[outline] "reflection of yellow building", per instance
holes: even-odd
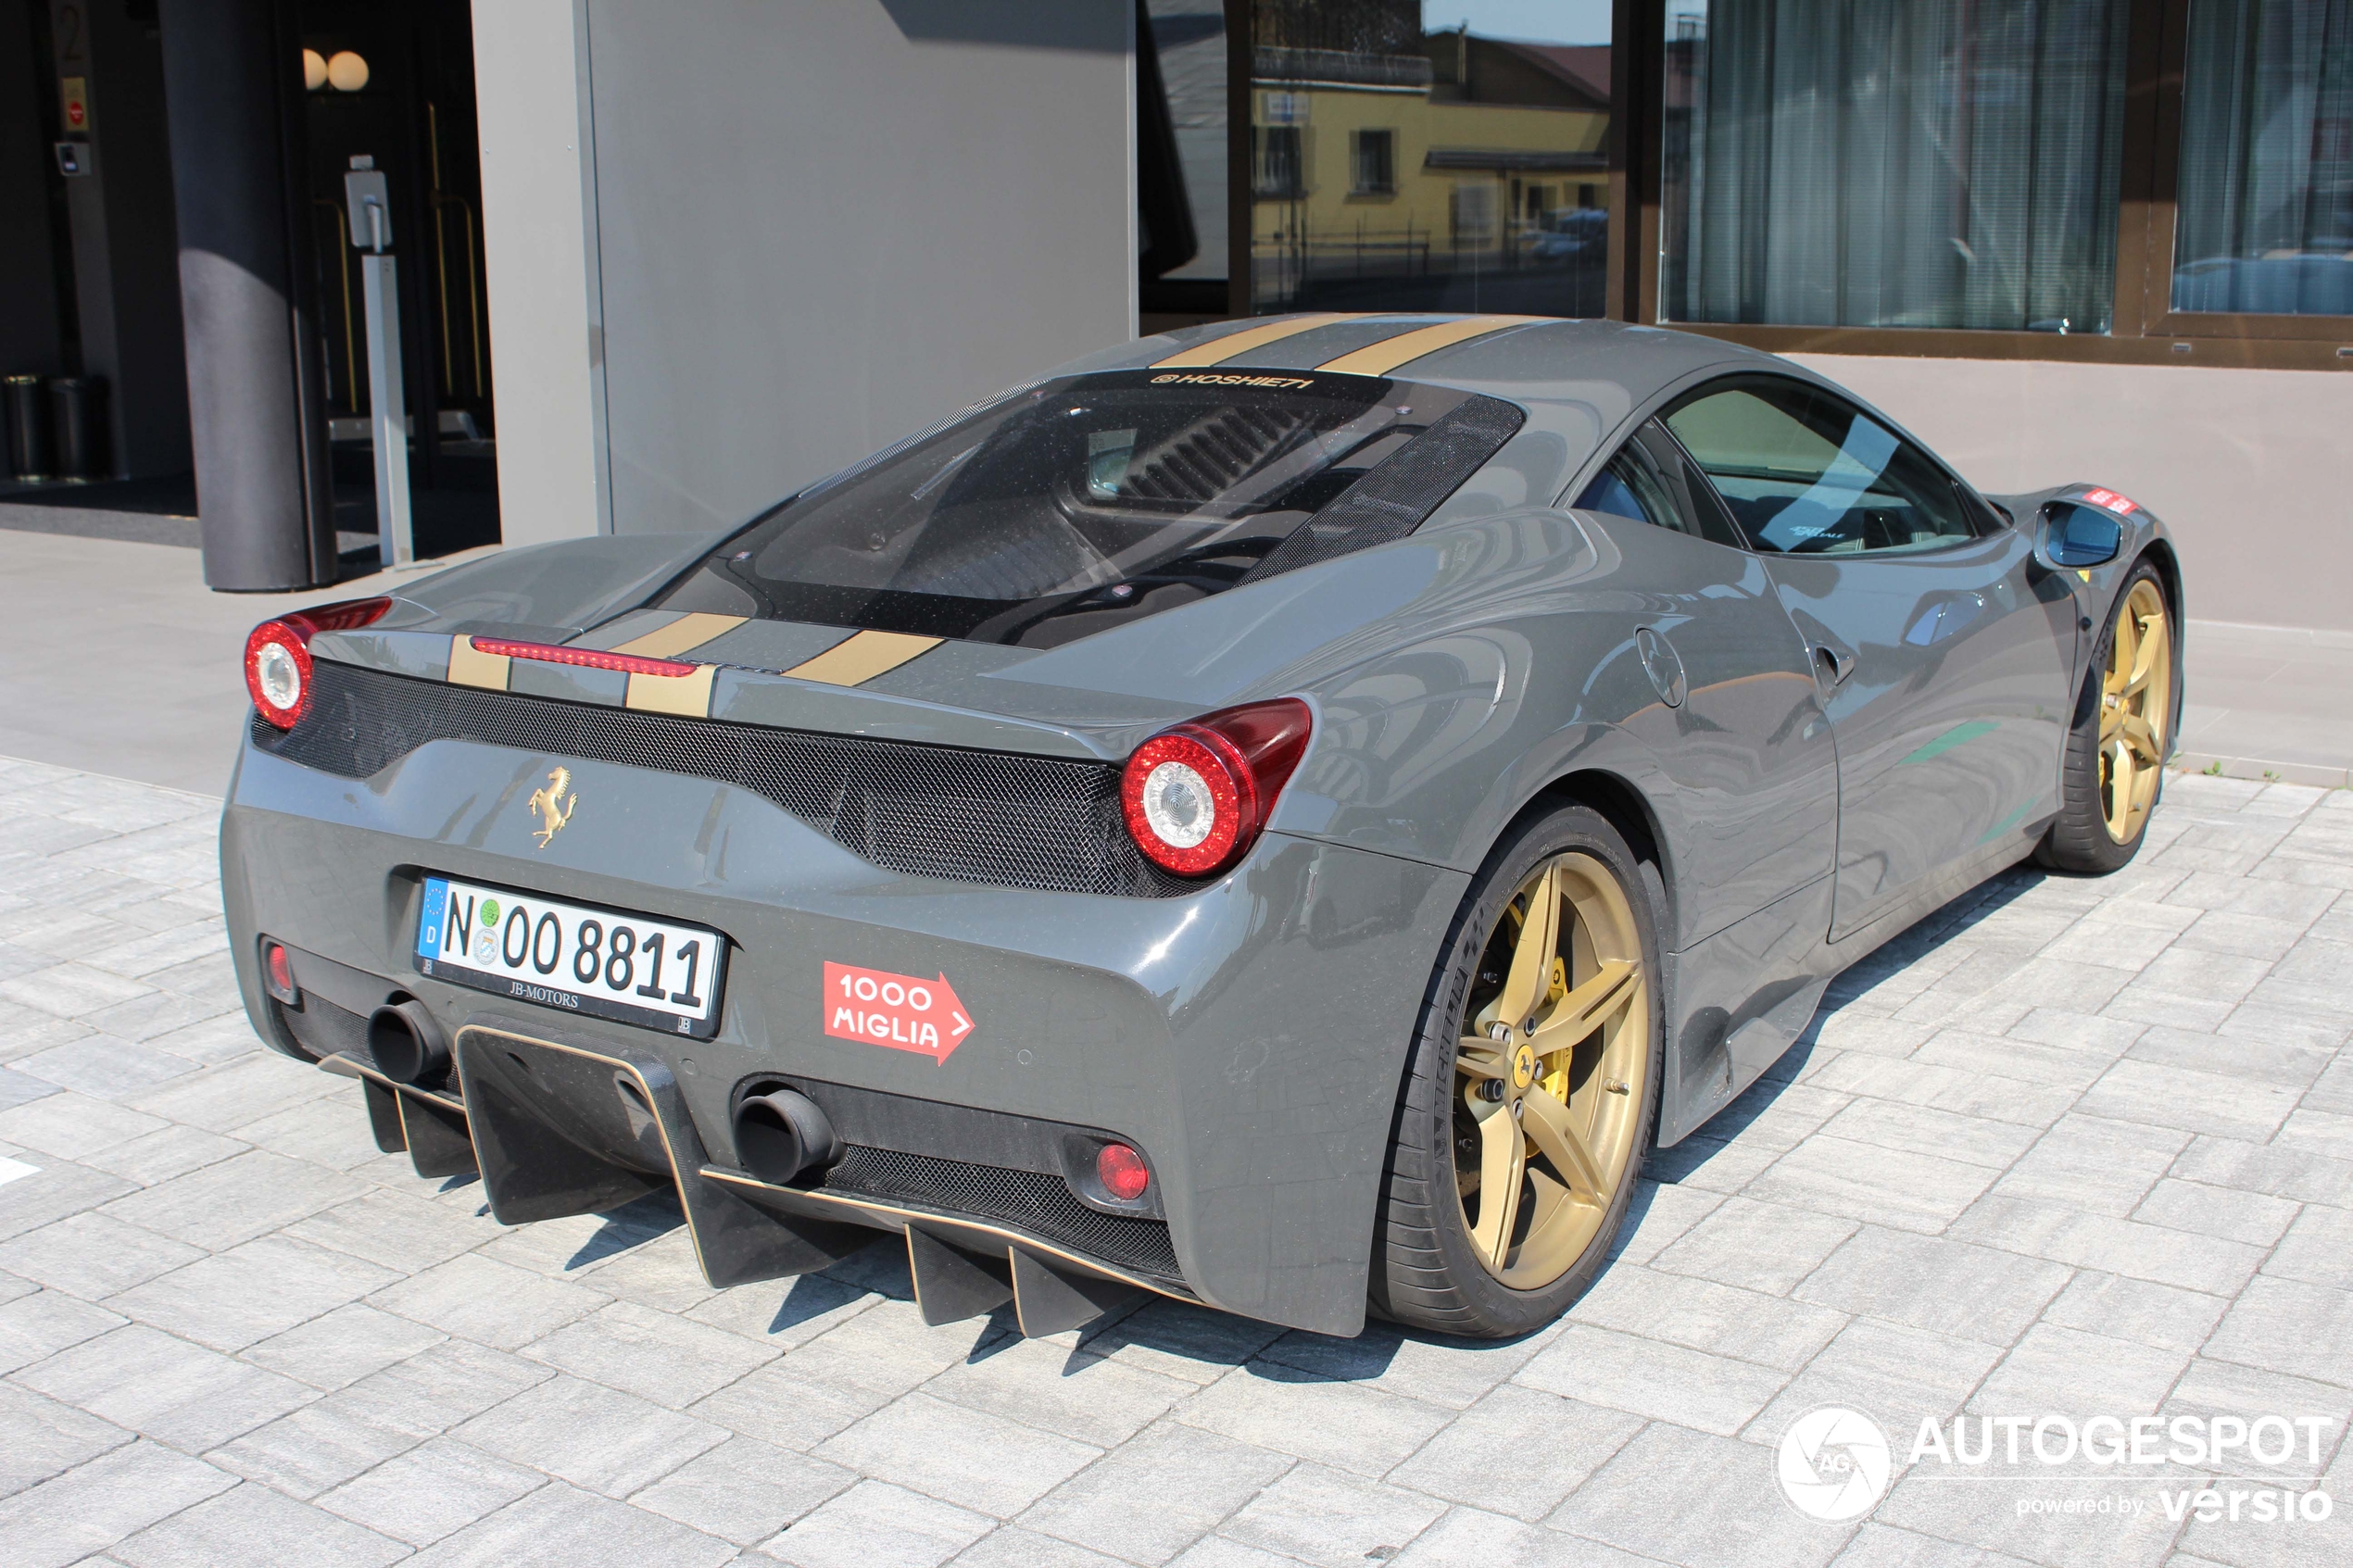
[[[1471,269],[1541,270],[1599,264],[1606,199],[1607,49],[1520,44],[1449,32],[1429,35],[1418,55],[1363,55],[1319,49],[1259,49],[1252,98],[1253,163],[1253,250],[1265,292],[1290,295],[1304,282],[1441,275]]]

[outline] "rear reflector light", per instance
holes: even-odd
[[[1123,773],[1122,797],[1127,829],[1139,848],[1156,864],[1181,876],[1205,876],[1226,869],[1246,853],[1302,754],[1312,730],[1312,712],[1300,698],[1283,698],[1221,710],[1151,737],[1131,756]]]
[[[245,653],[245,670],[249,694],[260,716],[278,729],[291,729],[308,709],[313,662],[307,645],[320,632],[349,630],[371,625],[391,608],[392,599],[381,596],[313,607],[260,624],[249,634]]]
[[[1106,1192],[1120,1202],[1132,1202],[1141,1198],[1151,1184],[1149,1170],[1139,1153],[1126,1144],[1111,1143],[1101,1148],[1096,1160],[1097,1175]]]
[[[647,675],[675,678],[694,674],[698,665],[605,651],[475,636],[470,640],[477,652],[502,657]]]
[[[283,1003],[291,1005],[298,1000],[299,994],[292,971],[289,951],[283,945],[275,942],[266,942],[264,947],[265,985],[271,995]]]

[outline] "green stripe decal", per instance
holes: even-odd
[[[2039,802],[2039,797],[2022,805],[1999,822],[1978,841],[1979,846],[1989,843],[2018,826]]]
[[[1899,760],[1899,766],[1929,760],[1997,728],[1996,721],[1978,721],[1961,724],[1929,742]]]

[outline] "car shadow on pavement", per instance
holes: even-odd
[[[1510,1340],[1473,1340],[1372,1320],[1351,1337],[1281,1327],[1174,1298],[1141,1295],[1083,1329],[1049,1337],[1065,1350],[1059,1375],[1078,1378],[1109,1361],[1160,1368],[1194,1382],[1210,1383],[1239,1368],[1254,1379],[1287,1385],[1370,1384],[1429,1397],[1450,1388],[1466,1397],[1517,1367],[1565,1329],[1567,1317]],[[2047,879],[2045,872],[2021,867],[2005,872],[1907,928],[1832,981],[1808,1026],[1786,1053],[1730,1104],[1680,1144],[1650,1154],[1612,1249],[1613,1261],[1638,1240],[1661,1187],[1680,1184],[1743,1137],[1804,1074],[1827,1024],[1885,982],[1978,928]],[[781,1289],[767,1333],[781,1336],[873,1297],[908,1304],[915,1298],[901,1239],[878,1234],[875,1242],[817,1273],[736,1289]],[[663,1192],[610,1210],[564,1266],[569,1273],[642,1246],[681,1227],[685,1220],[674,1194]],[[971,1365],[1007,1352],[1024,1341],[1009,1305],[953,1329],[972,1336],[962,1360]],[[449,1192],[473,1178],[458,1178],[441,1189]]]
[[[1679,1185],[1721,1153],[1772,1110],[1786,1090],[1804,1076],[1827,1026],[1882,985],[1981,926],[2054,875],[2023,863],[1999,874],[1906,928],[1831,980],[1811,1019],[1790,1047],[1742,1093],[1676,1146],[1650,1152],[1635,1203],[1643,1210],[1657,1185]],[[1630,1211],[1618,1243],[1621,1248],[1639,1229],[1639,1212]]]
[[[588,1267],[601,1261],[633,1249],[684,1225],[686,1216],[673,1190],[648,1195],[598,1215],[602,1223],[564,1263],[565,1273]]]

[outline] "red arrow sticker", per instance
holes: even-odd
[[[827,961],[823,965],[826,1035],[916,1052],[943,1062],[975,1027],[943,972],[931,981]]]
[[[2095,488],[2086,491],[2082,498],[2086,501],[2104,508],[2120,515],[2128,515],[2137,509],[2137,504],[2119,494],[2104,488]]]

